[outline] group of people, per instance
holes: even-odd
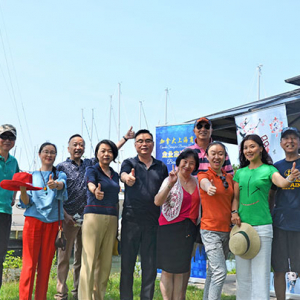
[[[125,184],[125,197],[122,214],[120,300],[133,299],[133,275],[138,252],[141,258],[142,278],[140,298],[144,300],[153,299],[155,281],[158,268],[162,269],[160,288],[164,300],[184,300],[190,272],[190,264],[195,242],[199,233],[207,255],[208,266],[203,299],[221,299],[221,293],[227,272],[226,266],[231,228],[241,228],[246,223],[255,230],[259,238],[260,246],[255,256],[236,255],[237,285],[237,300],[269,300],[269,289],[271,262],[274,270],[275,288],[277,299],[285,299],[285,273],[291,271],[300,272],[297,251],[300,241],[300,224],[298,216],[300,209],[300,181],[299,130],[290,126],[282,130],[280,143],[287,157],[274,165],[259,136],[254,134],[246,135],[240,146],[240,169],[234,174],[224,143],[212,140],[212,122],[203,116],[194,123],[195,144],[180,153],[169,175],[165,165],[151,155],[154,147],[153,135],[147,130],[140,130],[135,134],[131,128],[117,144],[109,140],[103,140],[96,145],[94,159],[82,159],[85,147],[84,139],[77,134],[70,137],[68,148],[71,157],[54,167],[57,150],[54,144],[44,143],[40,148],[41,169],[32,173],[32,186],[43,188],[36,191],[24,186],[20,187],[22,205],[26,208],[23,238],[23,267],[20,280],[20,299],[31,299],[36,269],[38,270],[35,299],[46,299],[49,274],[55,250],[54,244],[60,220],[63,220],[63,229],[67,239],[66,250],[58,249],[57,293],[54,299],[61,300],[68,298],[67,278],[71,253],[74,245],[74,288],[72,292],[75,300],[104,299],[111,267],[112,253],[117,234],[119,208],[118,204],[120,187],[119,180]],[[13,148],[17,136],[15,127],[7,124],[0,127],[0,180],[10,180],[20,171],[17,162],[8,152]],[[16,193],[0,188],[0,237],[5,243],[0,245],[1,275],[10,232],[11,208]],[[118,149],[133,137],[137,156],[123,161],[119,175],[109,165],[118,155]],[[83,226],[77,226],[75,215],[83,216]]]

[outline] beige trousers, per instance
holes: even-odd
[[[57,277],[57,294],[53,297],[57,300],[64,300],[68,299],[68,288],[66,282],[69,270],[69,263],[72,252],[73,246],[74,244],[74,261],[73,265],[74,271],[74,288],[72,291],[73,297],[77,298],[78,289],[79,281],[79,277],[81,264],[82,244],[82,234],[81,227],[76,227],[72,225],[68,225],[64,220],[63,223],[63,229],[67,240],[66,247],[65,251],[62,251],[60,247],[58,250]]]
[[[117,229],[117,217],[115,216],[96,214],[89,213],[84,215],[84,219],[82,229],[82,254],[80,275],[78,296],[79,300],[103,300],[105,295],[106,288],[110,273],[111,267],[113,246],[116,239]]]

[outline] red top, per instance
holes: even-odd
[[[193,193],[189,194],[184,188],[182,188],[183,192],[183,199],[180,212],[178,217],[171,221],[167,221],[163,215],[164,214],[160,214],[159,221],[159,225],[166,225],[175,223],[183,221],[188,218],[196,225],[199,213],[199,205],[200,201],[199,194],[198,190],[196,185],[196,187]]]
[[[222,170],[223,175],[228,183],[228,187],[226,190],[221,179],[213,170],[209,167],[207,172],[201,172],[197,174],[200,185],[201,180],[206,178],[210,181],[213,180],[213,184],[217,189],[215,196],[210,196],[204,191],[200,187],[201,202],[202,206],[201,229],[213,231],[229,232],[232,229],[230,228],[231,222],[231,206],[233,198],[233,183],[232,176],[228,174]]]

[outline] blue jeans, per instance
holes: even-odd
[[[208,267],[203,296],[203,300],[217,300],[221,299],[221,294],[224,282],[226,278],[227,273],[226,262],[226,258],[230,249],[228,245],[229,241],[229,232],[222,232],[205,230],[200,229],[202,241],[204,245],[207,256],[208,262]]]
[[[236,300],[263,300],[270,299],[270,283],[271,261],[271,251],[273,232],[271,224],[267,225],[253,226],[256,230],[260,238],[261,246],[259,253],[252,259],[244,259],[236,256],[237,293]]]

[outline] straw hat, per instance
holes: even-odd
[[[230,235],[229,245],[230,251],[234,254],[239,256],[245,259],[251,259],[255,257],[258,253],[260,249],[260,239],[258,234],[254,228],[250,225],[246,223],[241,223],[240,227],[236,225],[232,228]]]
[[[20,191],[20,186],[22,186],[26,187],[27,190],[40,190],[44,188],[40,187],[34,187],[32,184],[32,174],[25,172],[18,172],[13,175],[13,179],[11,180],[2,180],[0,184],[1,188],[12,191]]]

